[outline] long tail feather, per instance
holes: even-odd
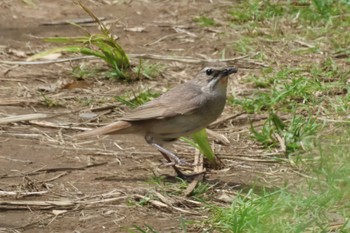
[[[121,133],[125,133],[123,132],[119,132],[132,126],[132,124],[126,121],[118,121],[116,122],[115,122],[105,126],[81,133],[77,134],[75,137],[79,138],[93,136],[107,134],[111,134],[116,133],[114,134]]]

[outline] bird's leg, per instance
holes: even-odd
[[[204,173],[205,171],[199,173],[187,174],[184,173],[180,170],[176,166],[172,160],[171,161],[170,157],[174,158],[170,155],[169,157],[169,153],[172,154],[177,160],[178,161],[182,161],[177,156],[165,149],[159,145],[154,143],[150,144],[152,145],[158,149],[159,151],[163,156],[171,165],[175,171],[178,177],[185,180],[186,179],[187,179],[193,178]],[[168,153],[166,153],[167,151]]]
[[[182,178],[183,179],[187,178],[186,177],[186,175],[178,169],[175,165],[176,164],[172,165],[171,165],[175,171],[178,177]],[[163,156],[169,163],[170,164],[174,162],[168,157],[168,155],[161,151],[160,152]]]
[[[186,174],[184,173],[178,168],[174,165],[172,165],[172,166],[176,173],[178,177],[184,180],[193,178],[204,173],[205,173],[205,171],[198,173]],[[168,156],[168,155],[161,151],[160,152],[169,163],[169,164],[173,163],[169,157]]]
[[[169,163],[175,162],[176,165],[191,166],[193,166],[194,165],[182,160],[177,156],[173,153],[167,150],[161,146],[155,143],[152,143],[151,145],[158,149],[163,155],[164,157],[164,153],[166,155],[168,159],[167,159]],[[170,161],[168,160],[169,158],[170,160]]]

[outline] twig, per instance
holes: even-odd
[[[219,155],[217,156],[221,158],[219,159],[227,159],[238,160],[250,162],[257,162],[274,163],[279,163],[279,161],[273,160],[259,159],[255,159],[243,157],[237,156],[221,156]]]
[[[28,122],[31,124],[38,125],[38,126],[51,128],[55,128],[70,129],[85,131],[90,130],[90,128],[82,127],[77,127],[69,125],[62,125],[56,124],[52,122],[44,121],[40,121],[32,120]]]
[[[85,24],[94,23],[95,21],[94,19],[88,18],[82,18],[78,19],[72,19],[62,20],[47,22],[42,23],[40,24],[46,26],[57,25],[65,25],[74,23],[75,24]],[[106,19],[105,17],[98,17],[99,20],[102,21]]]
[[[126,196],[117,197],[105,199],[86,200],[80,201],[82,200],[51,200],[47,201],[25,200],[17,200],[1,201],[0,199],[0,209],[28,209],[28,207],[34,208],[37,209],[59,209],[61,208],[66,209],[70,208],[71,209],[78,207],[76,206],[84,205],[88,206],[101,203],[112,202],[123,199],[128,198],[127,194]]]
[[[160,193],[155,191],[152,192],[164,203],[172,207],[174,203],[175,202],[171,199],[167,197],[166,197]]]
[[[103,106],[97,107],[89,109],[90,111],[95,112],[113,109],[117,107],[119,107],[122,105],[119,103],[115,104],[114,104]]]
[[[8,191],[0,191],[0,196],[19,196],[17,195],[22,196],[31,196],[42,195],[48,193],[48,191],[44,191],[30,192],[24,192]]]
[[[212,128],[216,126],[220,125],[225,122],[233,119],[245,114],[247,114],[247,112],[243,111],[245,112],[238,113],[227,117],[222,119],[218,119],[218,120],[212,123],[207,127]]]
[[[77,167],[70,167],[52,168],[46,168],[40,169],[36,171],[36,174],[44,172],[46,173],[50,173],[60,171],[71,171],[80,170],[84,170],[88,168],[100,166],[108,164],[108,162],[103,162],[101,163],[97,163],[85,166]],[[29,175],[33,175],[31,174],[26,174]]]
[[[27,163],[31,164],[32,162],[33,161],[27,160],[21,160],[8,157],[4,156],[1,156],[0,154],[0,159],[4,159],[15,162]]]
[[[0,124],[14,123],[17,122],[24,121],[28,121],[42,119],[47,119],[54,118],[62,116],[76,113],[81,111],[84,109],[77,109],[77,110],[66,112],[51,114],[40,113],[30,114],[26,114],[22,115],[12,116],[1,118],[0,119]]]
[[[27,114],[23,115],[13,116],[2,118],[0,118],[0,124],[4,124],[17,122],[22,121],[27,121],[37,119],[41,119],[46,118],[49,116],[46,114],[39,113],[35,114]]]
[[[315,46],[307,43],[300,40],[295,40],[295,42],[305,47],[312,48],[316,47]]]
[[[43,138],[43,135],[41,134],[22,134],[14,133],[0,132],[1,135],[14,136],[14,137],[23,138],[29,138],[33,139],[34,138],[39,139]]]
[[[45,201],[25,200],[11,200],[7,201],[0,201],[0,209],[4,209],[5,206],[16,206],[20,207],[21,206],[27,209],[27,206],[48,207],[70,207],[74,205],[75,203],[74,201],[70,200]]]
[[[88,205],[103,203],[109,202],[113,202],[128,198],[130,197],[126,195],[126,196],[117,197],[105,199],[99,200],[87,201],[81,202]]]
[[[230,141],[222,134],[221,134],[209,129],[206,129],[207,134],[212,137],[214,138],[218,141],[224,145],[229,145],[230,143]]]
[[[39,100],[31,99],[25,98],[27,99],[0,99],[0,106],[5,106],[22,105],[37,104],[43,101]]]
[[[61,177],[65,176],[66,175],[70,173],[66,171],[67,172],[64,172],[53,177],[39,182],[37,183],[42,183],[40,184],[51,182],[55,180],[60,178]]]
[[[293,169],[291,171],[296,174],[302,177],[310,179],[317,180],[315,177],[309,176],[300,172]]]
[[[195,189],[199,182],[203,180],[204,176],[204,174],[200,174],[199,176],[198,174],[188,186],[184,192],[185,197],[186,196],[189,196],[193,191]],[[194,169],[194,173],[200,173],[204,172],[203,163],[203,156],[201,153],[197,152],[194,159],[194,163],[195,165]]]
[[[327,122],[340,123],[350,123],[350,121],[348,120],[343,120],[329,119],[321,117],[317,117],[317,119]]]
[[[178,35],[178,33],[173,33],[175,34],[171,34],[164,36],[153,42],[145,44],[144,46],[149,46],[160,42],[161,41],[174,36]]]
[[[278,133],[274,133],[275,138],[276,137],[280,144],[281,151],[284,153],[288,152],[287,151],[286,145],[284,140]]]
[[[97,58],[93,56],[80,56],[78,57],[66,58],[50,60],[46,61],[12,61],[0,60],[0,63],[6,64],[23,65],[39,65],[48,64],[61,63],[68,62],[76,60],[88,59],[92,59]]]
[[[69,171],[84,170],[88,168],[100,166],[102,166],[106,164],[108,164],[108,162],[101,162],[103,163],[98,163],[85,166],[77,167],[70,167],[52,168],[41,168],[30,172],[24,173],[17,175],[7,175],[7,174],[0,176],[0,178],[11,178],[16,177],[29,176],[36,175],[42,173],[51,173],[59,171]]]

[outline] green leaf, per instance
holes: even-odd
[[[271,113],[270,116],[271,120],[274,124],[278,131],[282,131],[284,130],[286,126],[282,121],[275,113]]]
[[[192,136],[194,143],[198,146],[196,146],[200,151],[209,161],[210,162],[214,162],[215,160],[215,155],[210,145],[207,134],[205,129],[203,129],[199,131],[192,134]]]
[[[67,43],[71,44],[82,43],[86,43],[90,41],[90,36],[79,36],[77,37],[49,37],[44,39],[45,42],[56,43]]]

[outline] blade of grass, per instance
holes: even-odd
[[[203,129],[199,131],[194,133],[192,135],[191,134],[192,140],[185,137],[182,137],[181,139],[199,150],[208,160],[210,164],[216,164],[216,158],[214,153],[211,147],[209,142],[207,132],[206,134],[206,129]]]

